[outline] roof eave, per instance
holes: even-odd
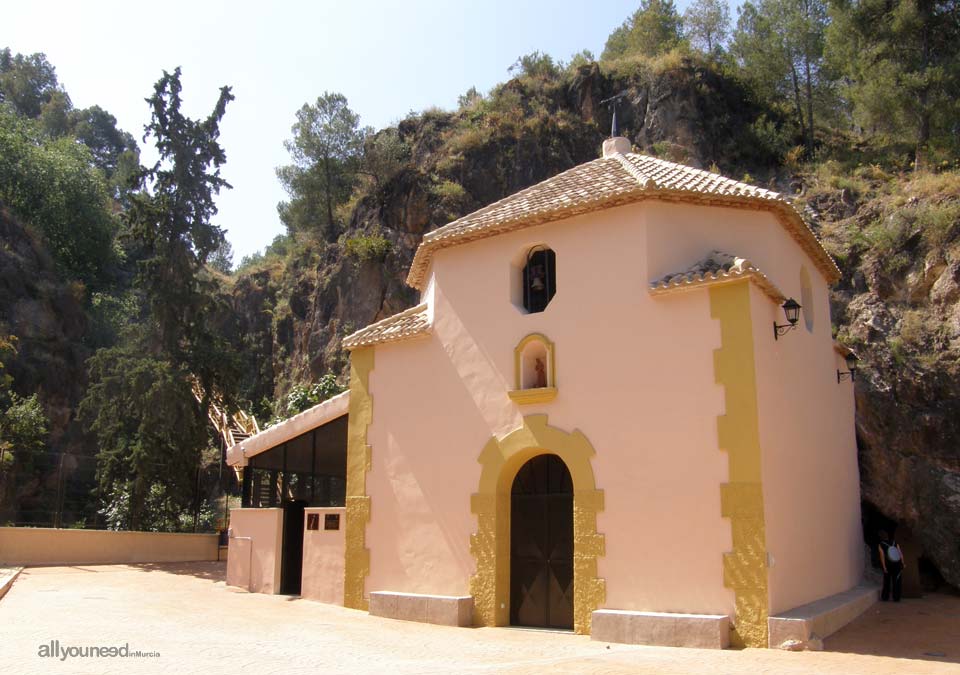
[[[414,256],[406,281],[409,286],[422,291],[427,278],[434,251],[498,235],[508,231],[517,230],[617,206],[636,203],[649,199],[677,202],[755,209],[768,211],[779,217],[781,224],[814,262],[829,284],[838,282],[842,274],[835,262],[794,207],[785,199],[771,199],[733,195],[715,195],[678,190],[662,189],[651,190],[638,186],[637,190],[618,195],[614,198],[576,206],[570,209],[555,209],[536,214],[530,217],[513,219],[476,232],[475,236],[463,235],[448,238],[430,238],[430,233],[424,237]]]

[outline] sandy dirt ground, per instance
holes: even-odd
[[[192,673],[249,672],[261,675],[285,673],[549,673],[701,673],[742,675],[819,673],[960,674],[960,596],[930,595],[921,600],[879,604],[825,642],[827,651],[794,653],[759,649],[714,651],[605,644],[567,633],[506,628],[451,628],[383,619],[361,612],[288,597],[249,594],[223,585],[223,563],[31,568],[24,571],[0,604],[0,673],[162,673],[169,675]],[[38,654],[54,640],[62,647],[117,646],[160,656],[43,657]]]

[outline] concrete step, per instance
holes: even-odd
[[[827,637],[858,617],[878,600],[880,589],[872,585],[859,585],[850,590],[826,597],[775,615],[768,618],[769,644],[770,648],[803,648]]]

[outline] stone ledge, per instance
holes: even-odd
[[[390,592],[370,592],[369,613],[374,616],[442,625],[465,627],[472,625],[473,596],[445,596]]]
[[[797,645],[815,644],[818,638],[822,640],[856,618],[879,599],[879,589],[874,586],[861,585],[848,590],[792,609],[768,618],[769,644],[770,648],[779,648],[790,643],[790,649]]]
[[[728,615],[709,615],[631,611],[603,609],[592,612],[591,640],[641,645],[722,649],[729,646],[730,624]]]
[[[23,569],[23,567],[0,567],[0,599],[3,598],[12,586]]]

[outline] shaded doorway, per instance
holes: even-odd
[[[299,595],[301,591],[304,527],[304,510],[307,502],[300,500],[284,502],[283,507],[283,523],[280,584],[280,594],[293,595]]]
[[[511,495],[511,577],[510,620],[513,625],[569,629],[573,627],[574,578],[573,573],[573,488],[570,473],[559,456],[546,454],[535,457],[522,466],[514,480]]]

